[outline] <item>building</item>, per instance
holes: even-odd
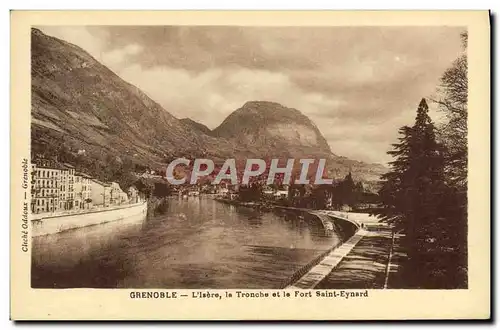
[[[279,190],[274,193],[275,198],[282,199],[284,199],[288,197],[288,190]]]
[[[60,208],[60,179],[61,169],[57,164],[45,161],[38,164],[32,164],[31,208],[33,213],[54,212]]]
[[[92,205],[100,207],[105,207],[110,205],[111,195],[111,186],[109,183],[105,183],[93,178],[90,180],[91,188],[91,193]]]
[[[70,201],[68,200],[69,194],[68,190],[69,174],[69,169],[66,167],[61,166],[60,177],[60,203],[59,208],[62,210],[67,210],[72,208],[73,204],[72,200]]]
[[[82,204],[81,199],[85,196],[89,196],[89,192],[75,197],[75,168],[70,164],[60,164],[53,160],[39,159],[32,166],[32,175],[31,204],[33,213],[52,212],[76,209],[80,209]],[[79,186],[80,190],[90,190],[89,185],[87,182],[90,177],[86,175],[83,185]]]
[[[270,197],[274,195],[274,190],[268,187],[266,187],[262,192],[263,195],[266,196]]]
[[[111,187],[110,194],[110,204],[113,205],[118,205],[123,204],[128,202],[128,196],[121,188],[118,183],[114,182],[109,183]]]
[[[139,193],[135,187],[131,187],[127,193],[122,190],[118,183],[114,182],[110,183],[105,183],[93,178],[87,174],[80,172],[75,172],[75,166],[66,163],[62,164],[52,160],[38,159],[31,166],[31,211],[34,213],[52,212],[70,210],[86,210],[95,207],[106,207],[112,205],[128,204],[130,202],[137,203],[140,199]]]
[[[131,203],[135,203],[139,202],[139,194],[138,190],[134,186],[130,186],[127,192],[129,201]]]
[[[92,190],[91,179],[92,179],[89,175],[80,172],[76,172],[74,178],[74,208],[79,209],[88,209],[92,207],[92,201],[91,188]]]
[[[217,194],[225,196],[226,195],[229,193],[229,189],[225,187],[217,187],[217,191],[216,192]]]
[[[119,195],[119,204],[122,205],[120,204],[125,204],[129,203],[128,194],[126,192],[122,191],[121,191]]]
[[[63,163],[61,171],[61,189],[64,193],[64,200],[63,209],[68,210],[74,209],[75,203],[74,184],[75,168],[71,164]]]

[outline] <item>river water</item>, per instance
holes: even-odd
[[[277,288],[300,268],[340,241],[335,233],[326,233],[318,223],[292,215],[280,215],[272,213],[261,213],[256,210],[224,204],[207,197],[191,197],[186,199],[168,198],[168,208],[165,214],[153,217],[118,221],[35,238],[32,242],[32,287],[45,288],[93,287],[97,288],[179,288],[191,289],[200,288]]]

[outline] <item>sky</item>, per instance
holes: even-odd
[[[397,139],[399,127],[413,124],[420,98],[434,96],[442,74],[462,52],[460,37],[463,27],[260,27],[213,26],[38,26],[45,33],[72,43],[82,48],[125,80],[137,86],[177,118],[188,117],[213,129],[219,125],[228,115],[248,101],[273,101],[301,111],[315,123],[327,140],[333,153],[366,162],[385,163],[391,159],[386,153]],[[431,114],[438,122],[440,116],[431,103]]]

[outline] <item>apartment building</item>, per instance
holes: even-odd
[[[132,199],[130,199],[128,194],[122,190],[118,183],[114,182],[110,183],[105,183],[93,178],[89,175],[81,172],[75,172],[75,167],[67,163],[62,164],[51,160],[38,160],[30,166],[32,166],[31,179],[31,209],[33,213],[38,213],[62,211],[67,210],[79,210],[90,209],[95,206],[97,207],[126,204],[131,200],[134,202],[138,201],[137,192],[136,188],[132,187],[131,194]]]
[[[92,208],[92,196],[91,191],[92,187],[91,183],[92,177],[84,173],[76,172],[74,178],[74,186],[73,184],[74,192],[74,208],[79,209],[88,209]]]
[[[60,186],[60,182],[61,168],[56,164],[45,162],[38,165],[32,163],[32,177],[31,196],[32,196],[31,205],[32,213],[51,212],[57,211],[61,207]]]
[[[52,212],[82,208],[80,200],[75,200],[75,168],[70,164],[61,164],[51,160],[37,160],[37,163],[32,164],[31,207],[33,213]],[[87,191],[80,196],[89,198],[90,192],[90,186],[87,182],[87,177],[91,178],[85,174],[86,177],[83,184],[80,189]]]

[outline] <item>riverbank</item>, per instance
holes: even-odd
[[[364,235],[353,249],[340,261],[338,265],[321,280],[314,288],[319,289],[383,289],[394,288],[395,280],[394,278],[399,270],[401,263],[404,258],[404,254],[400,247],[400,236],[392,232],[391,228],[387,227],[381,227],[376,230],[373,228]]]
[[[394,233],[391,227],[380,223],[368,223],[346,242],[326,256],[306,274],[289,286],[289,288],[314,289],[383,289],[398,288],[398,275],[402,263],[406,257],[401,247],[401,235]]]
[[[332,221],[343,240],[338,244],[310,262],[294,274],[289,280],[285,282],[283,287],[307,289],[315,288],[319,289],[328,288],[389,288],[394,287],[391,280],[397,274],[405,257],[404,253],[400,248],[400,235],[394,234],[392,228],[381,222],[375,217],[360,213],[353,213],[325,210],[315,210],[273,205],[267,205],[263,207],[259,203],[241,202],[234,200],[216,199],[227,204],[248,207],[266,211],[284,210],[310,214],[316,216],[325,224],[325,217],[330,217]],[[340,225],[341,221],[349,222],[356,227]]]
[[[264,212],[292,212],[300,216],[312,216],[318,219],[326,230],[332,230],[335,228],[340,229],[340,233],[344,241],[353,235],[356,231],[359,228],[364,224],[356,219],[356,217],[349,219],[349,216],[344,213],[346,212],[341,212],[326,210],[319,210],[278,205],[269,203],[251,202],[244,202],[236,200],[231,200],[223,198],[215,198],[216,201],[226,204],[235,206],[251,208]],[[340,220],[341,222],[340,227],[338,221],[334,220]],[[331,224],[336,222],[337,226]],[[346,227],[345,221],[347,223]]]
[[[115,221],[126,219],[132,217],[137,217],[146,216],[147,206],[147,201],[137,203],[122,205],[111,207],[87,210],[84,212],[61,214],[36,214],[31,216],[32,232],[32,236],[35,237],[45,235],[58,233],[69,230]]]
[[[268,203],[246,202],[217,197],[213,198],[219,202],[230,205],[244,207],[252,208],[263,211],[264,212],[272,211],[274,209],[278,206]]]

